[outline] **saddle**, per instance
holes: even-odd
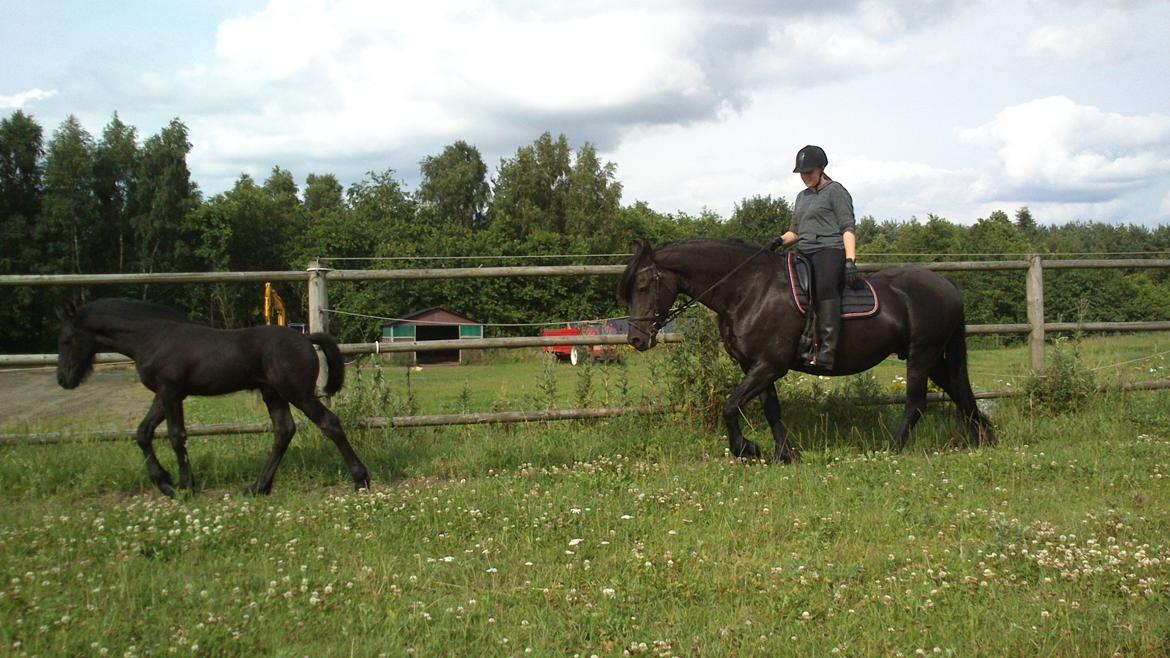
[[[841,316],[842,320],[866,318],[877,314],[880,309],[880,303],[872,284],[864,278],[855,288],[845,284],[842,291],[842,300]],[[807,316],[812,306],[812,267],[807,258],[796,252],[788,252],[787,257],[787,271],[794,300],[800,313]]]

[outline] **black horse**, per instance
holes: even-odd
[[[968,376],[963,305],[957,288],[950,280],[920,267],[906,266],[878,271],[869,278],[879,298],[881,312],[871,317],[843,322],[835,364],[829,371],[806,365],[798,357],[798,345],[805,323],[794,301],[783,258],[767,250],[737,242],[703,239],[668,244],[655,249],[647,241],[640,242],[619,283],[618,297],[629,306],[630,322],[628,342],[640,351],[652,348],[678,294],[686,293],[715,312],[725,349],[746,375],[724,406],[724,413],[731,453],[739,458],[756,459],[761,455],[756,444],[744,439],[740,429],[740,407],[759,395],[775,441],[775,458],[788,464],[797,457],[788,441],[774,382],[791,370],[830,376],[850,375],[871,369],[892,353],[907,361],[907,402],[903,419],[891,442],[891,449],[900,451],[926,406],[927,378],[935,382],[955,402],[975,444],[990,444],[996,441],[989,420],[977,407]]]
[[[179,489],[195,487],[187,452],[182,401],[189,395],[218,395],[241,390],[259,389],[269,411],[275,436],[273,451],[251,490],[255,493],[270,493],[275,472],[296,430],[289,403],[301,410],[337,446],[350,471],[357,488],[369,487],[369,473],[350,445],[337,416],[318,400],[315,393],[319,364],[313,345],[319,345],[326,358],[328,372],[325,394],[334,394],[344,383],[344,363],[335,341],[324,333],[306,336],[280,326],[261,326],[236,330],[213,329],[193,322],[175,310],[152,303],[115,299],[99,299],[79,307],[71,303],[58,310],[63,325],[59,337],[58,383],[65,389],[77,388],[91,372],[95,353],[100,350],[123,353],[133,359],[142,383],[157,395],[137,431],[137,441],[144,454],[149,475],[162,492],[172,497],[176,491],[169,473],[160,465],[152,444],[156,427],[166,419],[168,436],[176,455],[180,471]]]

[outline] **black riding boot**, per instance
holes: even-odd
[[[839,340],[841,319],[841,301],[836,299],[817,302],[817,325],[819,348],[814,360],[813,364],[826,370],[831,370],[834,364],[836,351]]]

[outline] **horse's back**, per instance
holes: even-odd
[[[870,277],[881,302],[883,312],[892,312],[902,316],[915,332],[921,334],[940,332],[947,335],[963,322],[963,307],[960,293],[956,284],[936,272],[914,265],[904,265],[898,267],[881,270]]]

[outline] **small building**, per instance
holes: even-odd
[[[433,307],[411,313],[394,322],[383,325],[381,342],[449,340],[475,340],[484,338],[484,328],[482,324],[439,307]],[[463,349],[451,349],[449,350],[414,352],[409,353],[412,362],[423,364],[448,363],[459,363],[463,361]]]

